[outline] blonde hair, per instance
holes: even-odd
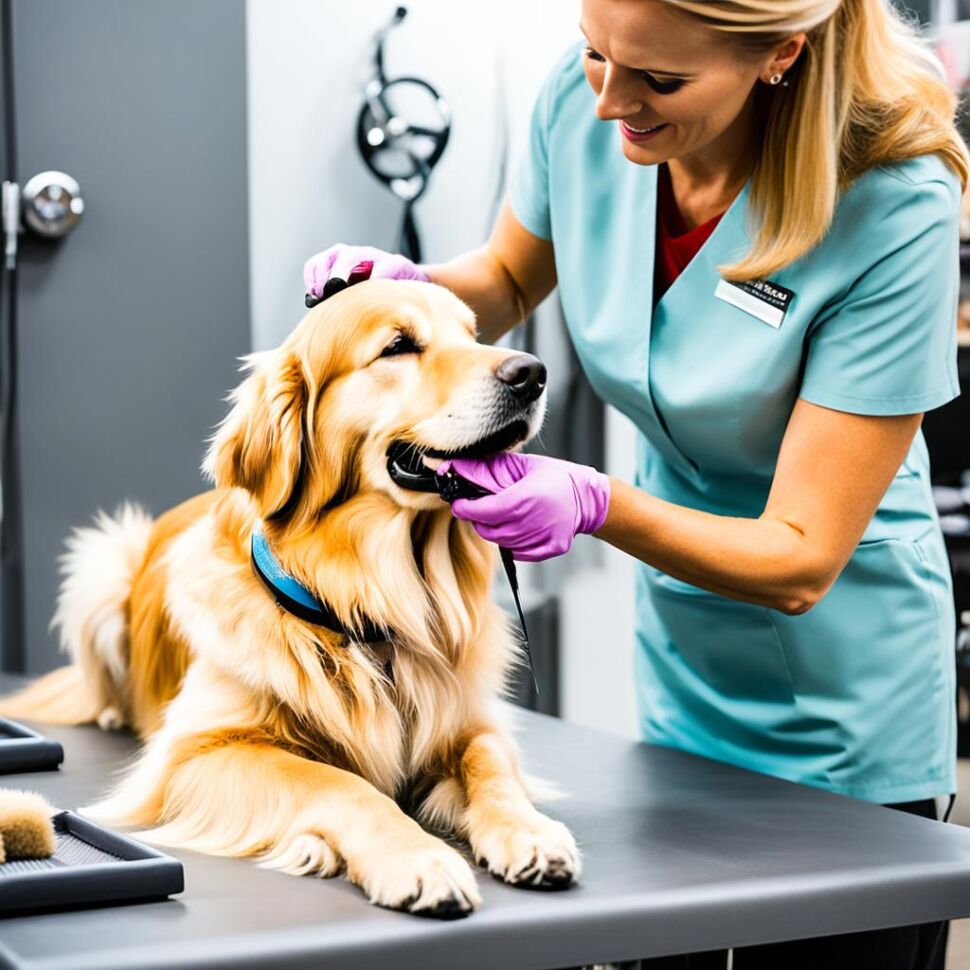
[[[764,119],[764,142],[752,175],[750,199],[759,224],[750,252],[737,263],[719,268],[726,278],[737,280],[763,279],[804,255],[822,239],[830,227],[839,193],[870,168],[936,152],[966,188],[970,166],[967,148],[953,122],[957,99],[945,81],[941,65],[911,24],[902,18],[887,0],[663,0],[717,30],[732,33],[747,53],[761,56],[803,30],[808,36],[803,50],[786,75],[789,87],[763,87],[758,96]]]

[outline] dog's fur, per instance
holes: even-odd
[[[129,725],[145,744],[109,797],[80,811],[98,821],[147,827],[138,836],[151,842],[225,855],[258,855],[262,864],[297,874],[331,875],[342,871],[377,904],[441,916],[462,915],[481,901],[472,871],[459,853],[421,827],[398,806],[408,804],[423,823],[467,838],[474,857],[510,884],[568,885],[580,872],[576,845],[567,828],[536,811],[496,704],[518,647],[507,617],[490,599],[495,552],[435,494],[402,490],[387,475],[385,451],[394,439],[444,451],[459,450],[498,428],[511,406],[494,371],[513,352],[476,343],[472,311],[451,293],[432,284],[378,280],[355,285],[312,310],[279,349],[250,356],[247,376],[231,397],[233,407],[213,438],[203,467],[217,486],[153,520],[133,505],[73,534],[63,561],[64,578],[54,620],[73,662],[0,702],[0,714],[55,723],[98,722],[104,729]],[[249,538],[259,522],[283,567],[326,601],[346,625],[366,617],[392,631],[388,643],[365,646],[282,611],[251,570]],[[382,351],[403,330],[419,342],[422,352],[381,357]],[[545,397],[529,405],[529,435],[541,425]],[[295,495],[297,503],[281,522],[269,518]]]

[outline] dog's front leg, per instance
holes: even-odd
[[[461,824],[462,832],[468,839],[476,858],[494,874],[513,885],[538,888],[565,888],[578,878],[580,870],[579,854],[574,838],[565,825],[542,814],[530,802],[521,778],[516,752],[511,743],[497,731],[487,730],[473,736],[461,756],[459,774],[466,802]]]
[[[143,834],[146,841],[223,855],[262,855],[261,865],[297,874],[332,875],[342,870],[378,905],[441,918],[465,915],[481,902],[473,871],[455,850],[426,832],[390,799],[357,774],[298,756],[272,744],[226,738],[201,735],[182,739],[174,753],[177,766],[166,783],[161,827]]]

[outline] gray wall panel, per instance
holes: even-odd
[[[87,523],[98,506],[110,509],[126,498],[138,499],[157,513],[204,488],[198,469],[206,438],[225,411],[223,396],[236,382],[236,358],[250,347],[246,152],[245,3],[236,0],[14,0],[21,184],[36,171],[60,167],[80,181],[88,210],[76,232],[57,246],[24,236],[20,275],[21,403],[27,559],[28,669],[35,673],[56,665],[56,646],[47,629],[56,590],[56,557],[71,526]]]

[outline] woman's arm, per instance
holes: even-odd
[[[795,614],[807,612],[833,584],[851,556],[880,501],[906,455],[921,422],[922,414],[872,417],[832,410],[798,399],[787,426],[766,508],[757,520],[719,516],[668,503],[611,477],[611,500],[606,521],[594,535],[670,575],[716,593]]]
[[[480,342],[491,344],[527,317],[557,284],[552,242],[533,235],[520,224],[506,200],[488,241],[483,247],[461,255],[446,263],[422,266],[432,281],[450,289],[473,309],[478,319]]]

